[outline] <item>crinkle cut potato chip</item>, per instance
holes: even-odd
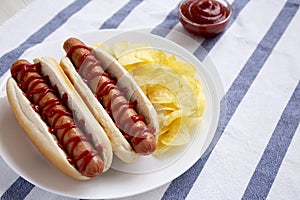
[[[160,128],[158,135],[157,148],[153,155],[160,156],[172,147],[186,145],[190,140],[192,131],[201,121],[201,117],[206,106],[205,97],[202,90],[202,83],[196,77],[196,69],[192,64],[177,59],[176,55],[169,55],[161,50],[153,49],[149,43],[142,43],[132,44],[127,41],[122,41],[110,47],[104,44],[97,45],[113,55],[131,74],[142,89],[153,105],[157,112],[159,120]]]

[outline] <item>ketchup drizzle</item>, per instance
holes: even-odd
[[[133,143],[137,144],[143,140],[146,136],[146,132],[154,134],[155,130],[147,126],[141,127],[133,125],[139,121],[143,121],[145,116],[139,115],[134,115],[126,119],[122,120],[121,119],[127,109],[134,109],[137,103],[136,101],[133,103],[127,101],[123,101],[113,104],[112,104],[117,98],[122,96],[126,99],[123,94],[115,83],[117,82],[112,78],[105,72],[95,72],[93,69],[96,67],[101,66],[101,63],[95,59],[93,50],[83,45],[73,45],[67,53],[67,57],[71,58],[73,52],[78,48],[83,48],[89,50],[89,52],[83,55],[81,59],[80,63],[76,69],[86,83],[88,83],[98,76],[101,80],[105,76],[108,80],[102,82],[100,86],[98,84],[97,91],[93,94],[104,107],[107,112],[111,117],[115,123],[115,124],[129,143]],[[106,106],[103,103],[103,97],[109,94],[111,90],[118,90],[111,98],[108,102]],[[121,109],[116,117],[113,117],[112,113],[119,109]],[[88,72],[83,73],[84,69]],[[131,139],[134,137],[134,140]]]
[[[74,156],[74,150],[78,143],[82,141],[88,141],[85,136],[76,136],[72,137],[65,141],[64,138],[68,131],[77,127],[74,121],[69,121],[63,124],[57,125],[58,120],[63,116],[67,116],[71,117],[72,113],[68,110],[55,109],[55,106],[62,105],[66,102],[68,98],[67,94],[63,94],[62,98],[58,98],[57,92],[57,88],[52,89],[49,85],[49,77],[41,75],[41,66],[40,62],[35,64],[23,64],[17,65],[11,68],[11,73],[13,78],[17,81],[19,86],[31,103],[31,107],[37,112],[40,113],[41,119],[49,125],[49,132],[55,135],[59,140],[58,145],[61,148],[67,153],[67,146],[72,144],[69,153],[67,160],[72,164],[81,159],[83,159],[81,163],[78,167],[79,172],[84,172],[87,166],[90,161],[94,157],[100,153],[94,150],[86,150],[77,156]],[[53,93],[58,99],[50,99],[42,103],[41,100],[49,93]],[[26,75],[31,72],[35,72],[39,75],[30,76],[25,79]],[[38,98],[34,103],[33,98],[33,94],[39,94]],[[44,87],[36,88],[36,86],[41,83],[47,84]],[[59,130],[63,131],[59,139],[56,135]],[[100,150],[103,149],[102,145],[98,145],[96,148]],[[49,118],[54,118],[51,122],[47,122]],[[84,121],[79,123],[83,125]]]
[[[81,48],[91,51],[91,48],[88,47],[84,45],[75,45],[73,46],[69,49],[69,50],[67,54],[67,57],[71,59],[72,61],[71,57],[73,53],[76,49]]]

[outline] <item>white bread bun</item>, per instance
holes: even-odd
[[[121,160],[126,163],[133,163],[138,159],[140,155],[134,152],[131,146],[127,141],[120,131],[115,125],[113,121],[104,108],[99,102],[90,89],[86,83],[84,82],[79,74],[68,57],[62,57],[60,64],[78,92],[84,100],[95,117],[107,133],[112,145],[113,151],[116,156]],[[95,52],[95,57],[99,60],[101,60],[101,67],[118,80],[118,85],[121,89],[126,88],[126,93],[125,95],[128,100],[133,102],[137,100],[137,112],[145,117],[145,121],[148,126],[156,130],[156,134],[159,129],[158,120],[157,114],[153,106],[149,100],[128,72],[109,54],[103,50],[97,49]]]
[[[89,177],[83,176],[75,167],[68,162],[67,155],[57,144],[58,142],[55,136],[49,132],[49,128],[45,122],[41,118],[39,114],[32,109],[30,101],[26,98],[14,79],[10,77],[7,82],[6,89],[7,95],[11,108],[19,123],[31,141],[47,160],[51,162],[58,169],[65,174],[77,180],[86,180],[91,178]],[[88,133],[92,133],[93,142],[96,144],[101,144],[103,147],[103,153],[101,154],[104,164],[103,172],[108,170],[111,166],[113,154],[112,153],[112,149],[108,138],[102,128],[95,119],[81,98],[77,93],[71,83],[55,60],[44,56],[43,58],[34,60],[37,62],[41,62],[41,73],[46,76],[49,76],[50,82],[58,88],[60,95],[67,94],[68,98],[67,103],[69,108],[76,117],[76,119],[84,120],[84,130]]]

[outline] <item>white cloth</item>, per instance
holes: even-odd
[[[170,29],[165,37],[178,43],[196,55],[199,45],[207,50],[209,58],[213,61],[221,78],[225,94],[221,102],[225,111],[212,146],[212,151],[200,159],[194,166],[181,176],[170,183],[156,189],[134,196],[122,199],[236,199],[300,199],[300,155],[300,130],[299,126],[300,114],[300,62],[299,51],[300,13],[298,0],[255,0],[251,1],[243,0],[229,0],[233,7],[233,17],[229,26],[218,38],[205,39],[188,34],[178,22],[176,7],[180,1],[168,0],[161,1],[149,0],[72,1],[68,0],[64,1],[56,0],[48,1],[36,0],[0,26],[0,72],[1,76],[7,71],[14,60],[22,57],[22,54],[41,42],[51,41],[72,36],[76,34],[97,30],[101,27],[106,28],[128,29],[147,28],[154,29],[158,27]],[[0,189],[1,199],[73,199],[51,193],[25,182],[0,158],[0,168],[1,172]],[[173,33],[177,31],[186,34],[194,39],[196,43],[186,43],[177,40]]]

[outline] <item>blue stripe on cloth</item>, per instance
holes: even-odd
[[[134,8],[140,4],[143,0],[131,0],[126,4],[119,10],[115,13],[114,13],[112,17],[105,21],[99,29],[113,29],[118,27],[121,23],[131,12]]]
[[[215,37],[213,38],[204,40],[197,50],[196,48],[196,50],[194,54],[198,57],[199,60],[203,61],[205,57],[206,57],[208,52],[210,52],[210,51],[220,39],[227,29],[231,26],[238,16],[241,11],[246,5],[249,1],[250,0],[237,0],[232,3],[232,15],[230,23],[228,25],[225,30]],[[202,50],[204,49],[205,51]]]
[[[282,114],[280,119],[274,131],[256,168],[249,182],[242,199],[266,199],[267,196],[274,181],[283,160],[287,152],[289,146],[292,140],[300,121],[300,80],[299,82]]]
[[[153,34],[158,35],[162,37],[164,37],[169,33],[171,29],[175,27],[179,20],[178,19],[178,6],[176,6],[167,16],[164,21],[154,28],[151,32]]]
[[[0,77],[8,70],[12,63],[20,57],[24,51],[33,46],[41,42],[48,36],[58,28],[64,24],[71,16],[83,8],[86,4],[90,2],[90,0],[77,0],[65,8],[61,11],[53,18],[41,28],[33,34],[24,42],[19,46],[13,50],[3,55],[0,59]],[[34,186],[30,183],[23,179],[24,178],[19,177],[2,196],[1,199],[21,199],[25,198],[27,194],[31,191]]]
[[[242,100],[259,72],[263,66],[265,62],[272,52],[273,49],[279,40],[289,24],[291,20],[297,12],[299,5],[290,2],[286,2],[286,3],[272,25],[247,62],[224,96],[221,101],[221,105],[226,104],[226,109],[225,119],[219,122],[216,132],[213,145],[219,140],[225,128]],[[184,199],[188,194],[194,183],[201,172],[204,166],[210,155],[210,152],[202,157],[187,171],[176,179],[172,181],[170,185],[163,195],[162,199]],[[212,149],[215,147],[208,147],[208,149]]]
[[[9,200],[13,199],[16,200],[20,200],[24,199],[27,195],[34,187],[34,185],[30,183],[21,177],[19,177],[11,186],[1,197],[1,200]]]
[[[19,46],[11,51],[3,55],[0,59],[0,77],[7,71],[14,61],[18,59],[24,52],[24,51],[37,44],[42,42],[44,39],[61,26],[74,14],[84,7],[85,5],[91,1],[92,0],[78,0],[76,1],[75,1],[71,4],[61,11],[53,18],[36,32],[33,34],[25,41]]]

